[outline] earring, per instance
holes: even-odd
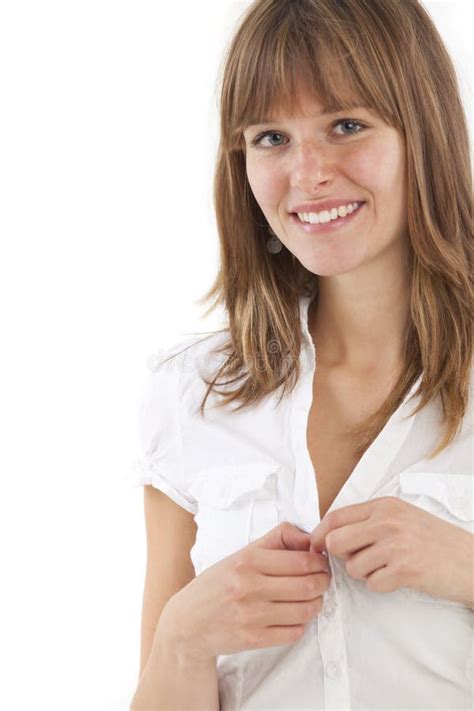
[[[274,254],[278,253],[282,250],[283,246],[282,242],[279,239],[275,234],[270,225],[268,225],[268,231],[272,236],[268,239],[267,244],[267,249],[270,253]]]

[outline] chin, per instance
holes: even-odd
[[[318,276],[324,277],[341,275],[352,271],[356,269],[360,266],[360,262],[355,262],[354,259],[349,259],[345,261],[340,259],[336,260],[324,257],[319,259],[315,258],[308,258],[306,255],[304,259],[297,257],[302,265],[310,272]]]

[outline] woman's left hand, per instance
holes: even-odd
[[[381,497],[358,504],[342,507],[329,512],[311,533],[310,551],[326,551],[345,561],[346,572],[350,577],[367,581],[367,590],[379,592],[390,592],[402,587],[409,587],[436,597],[440,597],[473,605],[472,575],[474,534],[401,499],[394,497]]]

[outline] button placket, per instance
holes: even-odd
[[[332,679],[334,679],[338,677],[340,673],[340,667],[338,663],[334,661],[330,661],[326,664],[325,668],[325,672],[328,677]]]
[[[328,559],[327,567],[331,574],[331,578],[330,585],[329,589],[323,594],[324,604],[321,612],[324,616],[329,617],[334,611],[336,606],[335,597],[335,582],[333,570]]]
[[[331,597],[326,600],[322,609],[322,613],[327,617],[329,617],[334,612],[335,608],[334,602],[332,598]]]
[[[321,656],[324,668],[325,702],[326,707],[336,710],[345,711],[351,707],[349,680],[347,669],[347,660],[341,612],[341,607],[339,599],[341,591],[337,583],[340,578],[337,565],[329,554],[328,559],[332,573],[330,586],[324,596],[324,602],[322,613],[317,617],[318,627],[318,636]]]

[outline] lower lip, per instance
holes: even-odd
[[[363,209],[366,203],[364,202],[351,214],[344,217],[340,217],[327,223],[317,224],[313,224],[301,221],[297,214],[290,214],[291,219],[299,228],[308,233],[317,233],[319,234],[328,233],[342,229],[346,226],[353,223],[357,218],[359,214]]]

